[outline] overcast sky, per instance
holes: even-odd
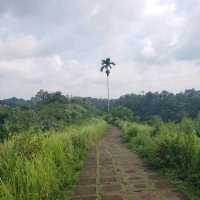
[[[182,91],[187,88],[200,89],[200,0],[194,0],[72,0],[0,0],[0,99],[14,96],[28,98],[32,96],[40,89],[51,91],[61,91],[65,94],[80,96],[106,97],[105,82],[105,75],[99,71],[101,59],[109,57],[117,64],[111,74],[111,97],[117,97],[126,93],[139,93],[143,91],[155,91],[168,90],[173,92]]]

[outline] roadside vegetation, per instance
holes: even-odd
[[[106,122],[99,117],[97,109],[87,101],[77,97],[73,98],[61,94],[60,92],[50,93],[41,89],[31,100],[26,100],[13,98],[0,101],[0,200],[40,200],[70,199],[70,194],[77,179],[78,175],[88,151],[98,142],[105,132],[106,126]]]
[[[78,174],[88,150],[95,144],[96,144],[105,132],[106,124],[103,120],[94,119],[83,123],[80,125],[73,125],[67,127],[60,132],[51,131],[40,134],[20,134],[12,137],[12,138],[0,145],[0,200],[20,200],[59,199],[65,199],[70,196],[69,194],[76,180]]]
[[[200,195],[200,141],[199,134],[200,118],[198,117],[194,119],[187,118],[183,118],[180,123],[170,122],[166,123],[158,118],[145,123],[134,122],[130,120],[125,121],[118,119],[113,122],[121,129],[123,133],[122,137],[124,142],[128,143],[129,148],[139,153],[146,161],[149,165],[155,169],[159,170],[161,173],[170,177],[180,191],[181,191],[186,195],[188,199],[193,200],[198,200]]]
[[[0,101],[0,199],[5,200],[12,200],[65,199],[69,197],[88,150],[99,141],[106,129],[106,121],[119,127],[123,133],[122,138],[132,150],[137,151],[149,164],[149,165],[163,174],[168,176],[185,195],[191,200],[198,200],[200,195],[200,113],[200,109],[199,105],[200,97],[200,91],[188,90],[183,93],[176,94],[172,94],[165,91],[161,93],[148,93],[141,95],[126,95],[115,100],[111,100],[111,109],[109,115],[105,111],[106,101],[101,99],[86,98],[65,96],[60,92],[50,93],[41,89],[34,97],[29,100],[18,99],[14,98]]]

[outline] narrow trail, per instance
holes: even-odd
[[[75,188],[75,191],[72,199],[75,200],[144,200],[184,200],[181,194],[177,193],[166,181],[150,170],[146,167],[141,159],[134,153],[127,149],[127,146],[121,142],[120,133],[118,129],[114,127],[110,127],[106,135],[99,145],[97,146],[95,150],[90,153],[84,167],[81,172],[79,180]]]

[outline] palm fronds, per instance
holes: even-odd
[[[110,72],[110,70],[113,68],[111,67],[117,65],[113,62],[112,62],[110,58],[106,58],[105,60],[102,60],[100,71],[103,72],[105,68],[106,75],[109,76]]]

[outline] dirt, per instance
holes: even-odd
[[[106,135],[101,142],[97,145],[96,149],[90,152],[87,160],[83,169],[80,174],[79,180],[75,188],[74,194],[72,198],[74,200],[143,200],[186,200],[180,193],[176,192],[172,185],[171,186],[168,182],[153,171],[147,168],[143,162],[141,158],[139,158],[137,154],[129,150],[126,145],[121,142],[120,134],[120,130],[114,127],[109,127]]]

